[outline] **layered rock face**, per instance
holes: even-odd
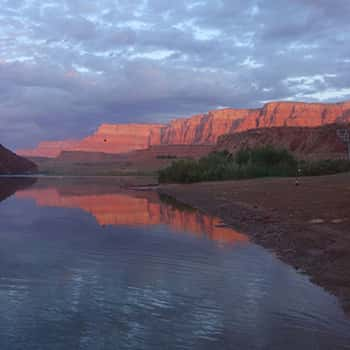
[[[56,157],[62,151],[81,151],[92,152],[121,153],[141,149],[145,149],[153,145],[172,145],[181,144],[186,145],[203,144],[214,144],[221,135],[244,131],[252,129],[284,126],[289,127],[312,127],[341,122],[350,122],[350,102],[332,104],[285,102],[273,102],[265,105],[260,109],[227,109],[212,111],[206,114],[197,115],[186,119],[176,119],[167,125],[157,124],[126,124],[122,125],[105,124],[100,126],[96,133],[82,140],[75,141],[43,142],[35,150],[22,150],[17,153],[27,156]]]
[[[224,109],[222,110],[212,111],[207,114],[197,115],[187,119],[176,119],[163,129],[161,140],[161,144],[214,144],[219,136],[227,133],[234,132],[245,119],[257,114],[257,110],[231,109]]]
[[[32,162],[22,157],[18,156],[14,153],[4,147],[0,144],[0,174],[24,174],[33,173],[37,171],[37,166]]]
[[[66,140],[62,141],[43,141],[38,144],[37,148],[31,149],[21,150],[17,150],[17,154],[26,157],[41,157],[54,158],[58,156],[63,150],[68,150],[73,149],[79,145],[80,141],[78,140]]]
[[[112,154],[123,153],[141,149],[145,149],[154,144],[160,144],[161,134],[164,125],[160,124],[102,124],[94,134],[81,140],[53,141],[49,141],[40,143],[37,148],[30,150],[19,150],[18,154],[30,157],[46,157],[53,158],[58,156],[63,151],[96,152],[100,152]]]
[[[342,126],[333,124],[319,127],[278,127],[255,129],[237,133],[224,135],[219,138],[215,149],[219,151],[223,150],[227,150],[231,153],[235,153],[240,149],[249,147],[254,148],[258,146],[268,145],[272,145],[278,148],[282,148],[287,149],[295,155],[299,159],[317,160],[318,159],[348,159],[348,146],[337,136],[337,129],[342,127],[350,132],[350,123]]]
[[[79,144],[74,150],[81,151],[92,151],[108,153],[122,153],[134,150],[147,148],[152,145],[160,143],[161,131],[164,125],[160,124],[128,124],[122,125],[102,124],[95,134],[84,139]]]
[[[243,120],[236,130],[237,131],[245,131],[250,129],[272,127],[278,127],[283,126],[294,127],[298,126],[305,127],[313,127],[340,122],[350,122],[350,101],[348,102],[333,104],[312,103],[290,102],[274,102],[266,104],[263,108],[255,113],[251,113],[248,117]]]

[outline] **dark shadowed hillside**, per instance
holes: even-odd
[[[0,144],[0,174],[22,174],[35,173],[37,170],[37,166],[33,162],[26,159],[17,155],[4,147]]]
[[[229,134],[219,137],[216,150],[227,150],[232,153],[236,153],[239,149],[246,148],[253,148],[267,145],[271,145],[277,148],[284,148],[291,152],[299,159],[309,159],[313,160],[322,159],[347,159],[348,155],[347,145],[338,137],[337,130],[343,129],[350,130],[350,124],[332,124],[319,127],[276,127],[255,129],[242,132]]]

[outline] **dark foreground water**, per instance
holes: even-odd
[[[155,193],[123,192],[112,184],[64,180],[48,181],[44,179],[33,184],[27,180],[24,184],[1,183],[2,193],[0,208],[0,350],[148,349],[350,349],[350,323],[344,315],[336,299],[263,249],[250,243],[247,237],[222,226],[217,219],[204,216],[188,208],[178,208],[168,201],[162,203]]]

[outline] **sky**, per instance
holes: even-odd
[[[155,122],[167,122],[171,119],[225,107],[243,108],[258,107],[270,100],[288,100],[334,102],[350,99],[350,0],[344,0],[156,0],[0,0],[0,143],[12,148],[31,147],[43,140],[77,138],[93,132],[100,123]]]

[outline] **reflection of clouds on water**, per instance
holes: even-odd
[[[156,326],[170,336],[177,336],[177,341],[185,345],[193,344],[196,338],[202,338],[208,340],[215,340],[215,336],[219,336],[223,329],[223,321],[218,310],[216,303],[209,299],[198,300],[193,303],[183,303],[182,297],[170,292],[166,290],[158,290],[151,287],[141,288],[129,287],[124,303],[121,307],[120,311],[125,317],[127,333],[126,337],[129,339],[138,339],[153,335]],[[136,318],[138,320],[146,320],[143,322],[135,322]],[[181,318],[182,322],[178,322],[176,318]]]
[[[158,311],[167,310],[173,308],[172,301],[172,295],[168,291],[164,290],[155,289],[148,287],[142,289],[133,287],[129,287],[127,297],[127,303],[132,305],[136,305],[137,307],[151,311],[157,313]]]
[[[77,272],[73,272],[71,280],[70,296],[70,300],[71,308],[72,312],[78,312],[78,308],[80,301],[82,288],[84,288],[83,281],[83,276],[82,276],[80,271],[75,271]]]
[[[152,337],[155,329],[157,328],[169,336],[176,334],[178,342],[182,344],[194,344],[196,338],[213,341],[223,330],[223,313],[217,302],[208,298],[202,298],[195,300],[191,298],[184,299],[182,295],[165,289],[160,289],[150,286],[146,286],[142,288],[131,286],[126,287],[121,285],[122,279],[115,284],[120,287],[113,289],[109,288],[104,279],[104,273],[98,274],[88,270],[72,272],[72,278],[66,283],[64,293],[67,297],[67,302],[71,314],[84,314],[86,305],[86,290],[91,298],[90,307],[96,313],[102,312],[104,319],[116,320],[118,330],[109,329],[111,337],[118,336],[119,340],[131,347],[140,345],[142,340]],[[82,335],[83,343],[91,345],[97,335],[95,332],[96,326],[94,322],[85,325]],[[110,297],[111,293],[115,295],[112,303]],[[178,322],[179,317],[183,322]],[[96,320],[98,323],[99,316]]]
[[[193,311],[193,319],[191,322],[194,327],[194,334],[198,337],[211,340],[215,340],[224,330],[224,322],[221,308],[214,301],[210,299],[202,299],[197,306]]]

